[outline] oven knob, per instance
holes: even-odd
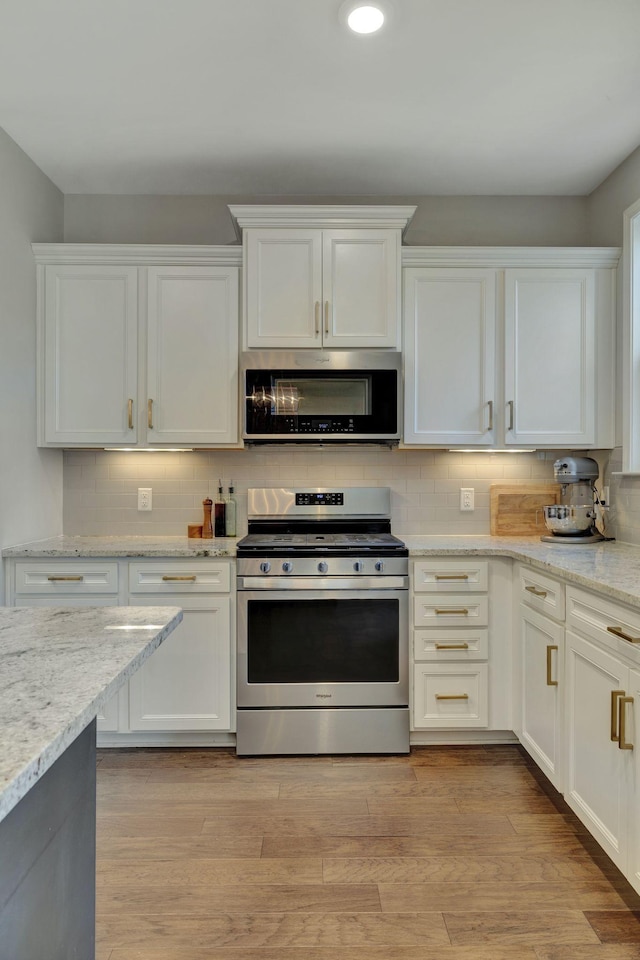
[[[353,565],[354,571],[359,573],[363,571],[364,567],[364,565],[362,561],[355,561]]]
[[[326,573],[328,570],[328,563],[324,561],[322,561],[318,563],[318,571],[321,573]]]
[[[284,563],[283,561],[282,568],[283,572],[288,573],[292,572],[293,568],[293,564],[289,561],[285,561]]]
[[[378,572],[383,572],[384,570],[384,562],[380,560],[379,560],[375,562],[375,570]]]
[[[269,561],[264,561],[260,563],[260,571],[265,574],[270,572],[271,568],[271,565]]]

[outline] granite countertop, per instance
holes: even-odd
[[[2,556],[8,558],[38,558],[57,557],[61,558],[128,557],[183,557],[188,558],[211,557],[235,557],[237,538],[224,538],[204,539],[163,536],[137,537],[113,537],[93,536],[77,537],[61,535],[57,537],[24,543],[3,549]]]
[[[96,715],[97,711],[139,667],[182,620],[182,611],[177,606],[67,608],[63,607],[15,608],[0,607],[0,821],[5,817]]]
[[[613,599],[640,607],[640,547],[613,541],[590,544],[543,543],[538,537],[502,537],[485,535],[426,536],[404,536],[411,557],[480,555],[508,557],[530,565],[552,576],[557,576],[588,589],[594,589]],[[3,558],[18,558],[175,557],[236,557],[237,538],[223,538],[204,540],[175,537],[81,537],[61,536],[6,548],[2,552]]]
[[[578,586],[594,590],[612,599],[640,607],[640,547],[610,540],[588,544],[566,544],[541,542],[538,537],[498,537],[488,536],[408,536],[404,538],[411,557],[480,555],[509,557],[529,565],[548,575],[559,577]]]

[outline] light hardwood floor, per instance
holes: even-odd
[[[640,900],[558,796],[516,746],[482,748],[415,748],[408,757],[237,758],[231,750],[166,750],[99,751],[98,764],[98,881],[97,914],[98,960],[640,960]]]

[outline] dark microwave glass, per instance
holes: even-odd
[[[248,369],[245,374],[246,432],[249,436],[289,435],[293,434],[338,435],[358,434],[371,435],[392,435],[398,432],[398,370],[342,370],[338,371],[264,370]]]

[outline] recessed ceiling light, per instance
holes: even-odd
[[[387,2],[380,2],[376,0],[372,2],[362,2],[362,0],[347,0],[340,9],[340,19],[346,23],[351,30],[359,35],[370,35],[379,31],[389,18],[390,8]]]

